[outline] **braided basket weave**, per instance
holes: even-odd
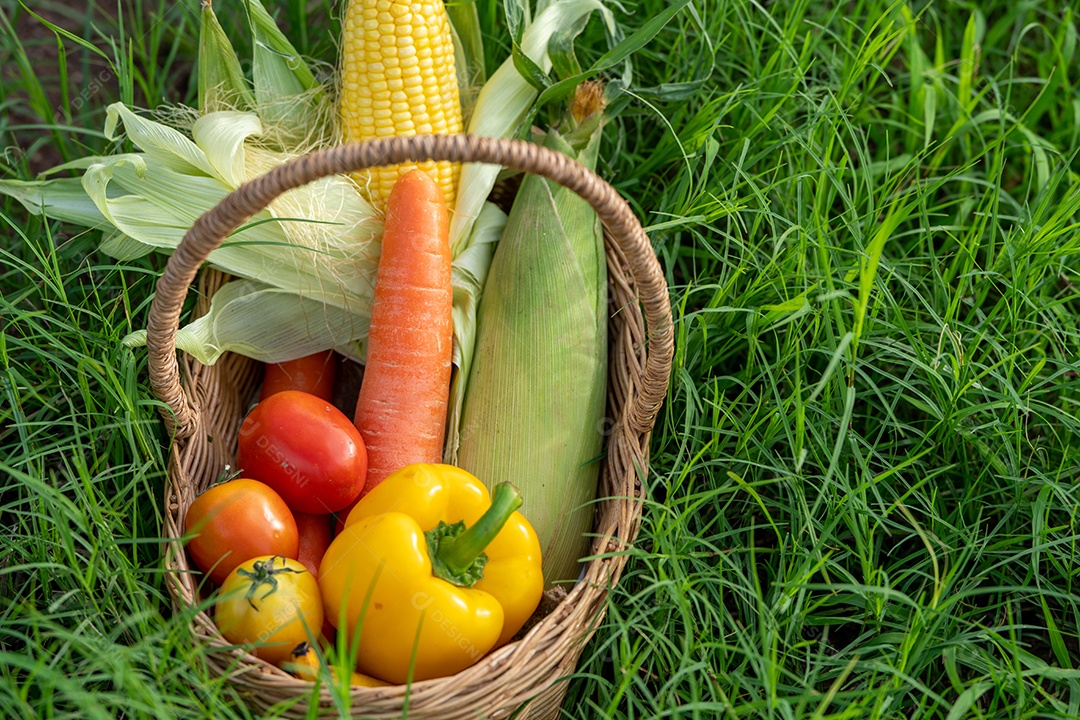
[[[617,582],[627,558],[620,551],[635,539],[638,530],[651,429],[667,390],[673,346],[672,322],[666,282],[644,231],[624,200],[597,175],[565,156],[526,142],[459,136],[397,138],[336,147],[304,156],[242,186],[195,222],[169,260],[157,286],[148,321],[148,347],[152,390],[166,406],[165,423],[175,435],[165,496],[165,558],[167,584],[178,609],[198,604],[198,582],[181,542],[186,512],[196,495],[217,478],[225,464],[234,462],[239,426],[258,388],[260,364],[228,352],[212,367],[186,357],[179,364],[174,343],[182,306],[201,265],[225,237],[282,193],[330,174],[427,159],[494,164],[546,177],[573,190],[592,205],[604,225],[610,296],[608,411],[616,423],[607,438],[595,519],[595,533],[583,579],[523,636],[454,676],[414,683],[411,687],[353,688],[350,711],[355,718],[399,718],[405,709],[413,718],[503,718],[526,706],[517,718],[555,718],[567,689],[563,678],[573,671],[584,645],[602,616],[608,590]],[[225,676],[253,708],[285,707],[283,717],[311,717],[309,703],[318,701],[318,717],[339,717],[328,690],[312,697],[312,683],[295,678],[224,641],[206,612],[196,613],[190,629],[207,648],[205,659],[212,673]],[[200,301],[204,303],[225,280],[219,272],[206,272],[200,277]]]

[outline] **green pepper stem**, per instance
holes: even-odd
[[[522,500],[516,488],[507,481],[494,487],[491,506],[471,527],[455,537],[447,537],[440,543],[437,553],[438,561],[454,573],[464,572],[472,565],[501,530],[510,517],[522,504]]]

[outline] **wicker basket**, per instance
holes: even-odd
[[[607,439],[593,543],[583,579],[523,636],[454,676],[415,683],[410,687],[352,688],[351,712],[354,717],[399,718],[406,707],[411,718],[502,718],[525,706],[517,718],[555,718],[567,689],[560,680],[573,671],[583,647],[602,616],[608,590],[618,580],[627,558],[621,550],[637,536],[651,429],[667,390],[673,343],[671,315],[666,283],[647,238],[628,206],[606,182],[566,156],[524,142],[459,136],[396,138],[338,147],[304,156],[242,186],[197,220],[169,261],[157,286],[147,326],[151,383],[156,396],[166,404],[165,423],[175,434],[165,498],[167,584],[178,608],[198,603],[197,581],[181,542],[185,514],[194,497],[217,477],[225,463],[233,462],[239,425],[258,387],[259,364],[229,353],[211,368],[188,358],[178,364],[174,339],[184,299],[203,262],[220,241],[281,193],[327,175],[377,166],[430,159],[494,164],[547,177],[575,191],[593,206],[604,225],[611,300],[609,412],[616,422]],[[228,645],[205,612],[198,612],[191,625],[192,633],[207,647],[206,660],[212,673],[225,676],[253,707],[287,706],[284,717],[308,717],[312,686],[251,655]],[[203,273],[200,290],[205,299],[224,281],[220,273]],[[325,688],[318,697],[318,716],[339,716]]]

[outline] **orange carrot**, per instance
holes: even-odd
[[[369,458],[364,496],[391,472],[415,462],[437,462],[441,461],[451,373],[452,300],[448,213],[440,186],[424,172],[416,169],[398,179],[389,197],[369,331],[366,364],[354,421],[363,438]]]
[[[266,365],[260,400],[264,399],[277,392],[288,390],[296,390],[307,392],[327,401],[332,399],[336,368],[336,360],[333,351],[330,350],[279,363],[270,363]]]

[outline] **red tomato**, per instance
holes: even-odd
[[[289,390],[297,390],[309,393],[329,402],[332,398],[337,366],[337,361],[333,352],[329,350],[280,363],[266,363],[260,399],[264,399],[278,392]]]
[[[292,513],[282,498],[271,488],[263,483],[250,479],[237,479],[213,486],[198,496],[189,508],[185,520],[186,533],[194,535],[187,547],[197,567],[208,574],[215,583],[221,584],[237,566],[253,558],[265,555],[275,555],[296,559],[299,545],[298,529]]]
[[[247,476],[256,478],[275,489],[294,512],[324,514],[341,510],[354,500],[363,488],[367,469],[367,454],[362,437],[349,418],[329,403],[308,393],[290,390],[277,393],[260,402],[245,419],[240,430],[237,463]]]
[[[331,523],[333,519],[331,515],[323,514],[294,513],[299,533],[299,548],[297,558],[317,580],[319,565],[333,538],[333,533]]]

